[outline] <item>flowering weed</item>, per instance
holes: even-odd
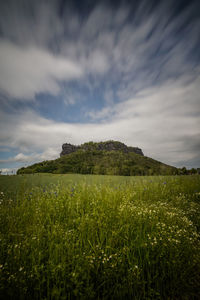
[[[200,225],[200,213],[199,192],[200,176],[162,177],[135,177],[60,175],[41,174],[37,175],[4,177],[0,183],[0,240],[1,244],[0,255],[0,293],[3,299],[136,299],[197,299],[200,292],[200,237],[199,233]]]

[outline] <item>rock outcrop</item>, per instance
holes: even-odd
[[[61,151],[60,156],[66,155],[76,151],[81,148],[78,146],[73,145],[68,143],[66,143],[62,145],[62,153]]]
[[[90,151],[94,150],[103,151],[121,151],[125,153],[135,152],[134,153],[144,156],[142,155],[144,155],[141,149],[137,147],[129,147],[127,146],[123,143],[116,141],[107,141],[105,142],[101,142],[97,143],[91,142],[85,143],[79,146],[71,145],[73,144],[66,143],[62,145],[62,152],[60,153],[60,157],[61,156],[67,155],[74,152],[78,150],[86,151],[90,150]]]

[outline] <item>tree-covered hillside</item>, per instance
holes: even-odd
[[[132,152],[128,153],[125,153],[121,151],[107,151],[89,150],[87,151],[79,150],[77,151],[63,156],[55,160],[48,161],[44,161],[18,170],[17,174],[46,173],[51,173],[60,174],[69,173],[92,174],[115,175],[123,175],[127,176],[131,175],[166,175],[177,174],[178,170],[174,167],[169,166],[153,159]]]

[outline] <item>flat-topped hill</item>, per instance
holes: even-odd
[[[133,152],[137,154],[144,155],[141,149],[137,147],[129,147],[127,146],[123,143],[118,141],[114,141],[110,140],[111,141],[100,142],[96,143],[92,142],[85,143],[79,146],[71,145],[73,144],[66,143],[62,145],[62,151],[60,154],[60,156],[68,155],[69,154],[75,152],[79,150],[88,151],[95,151],[93,150],[102,151],[121,151],[125,153],[128,153]]]
[[[177,168],[167,165],[148,157],[144,156],[142,150],[136,147],[129,147],[122,143],[113,141],[107,141],[109,142],[94,143],[92,142],[86,143],[80,146],[76,146],[69,144],[64,144],[62,147],[61,157],[57,159],[49,161],[44,161],[18,170],[17,174],[42,173],[48,173],[63,174],[68,173],[91,174],[116,175],[123,175],[127,176],[131,175],[171,175],[177,173]]]

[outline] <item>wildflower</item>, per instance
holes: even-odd
[[[163,184],[166,184],[166,182],[163,182]]]

